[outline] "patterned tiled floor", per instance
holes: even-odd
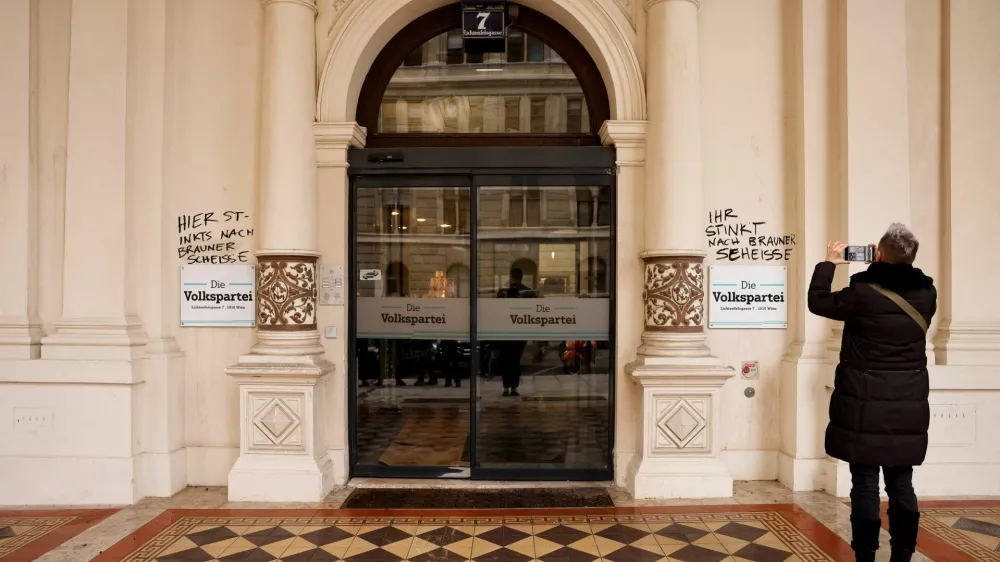
[[[0,560],[6,562],[34,560],[112,514],[117,510],[52,510],[50,511],[0,511]]]
[[[652,562],[663,560],[686,562],[720,562],[727,561],[782,562],[845,561],[853,558],[846,543],[795,505],[681,508],[613,509],[501,512],[484,510],[442,515],[378,511],[291,511],[253,514],[230,511],[168,511],[100,556],[95,560],[131,562],[230,561],[253,562],[277,561],[294,562],[346,561],[351,562],[530,562],[536,560],[547,562]]]
[[[160,560],[331,560],[330,556],[368,562],[479,560],[493,562],[626,560],[655,561],[713,560],[724,562],[769,560],[850,561],[850,506],[822,492],[792,492],[773,482],[738,482],[732,498],[701,500],[636,501],[617,488],[608,489],[617,508],[611,510],[402,512],[339,511],[351,488],[336,489],[324,502],[289,504],[230,503],[225,488],[189,488],[170,498],[148,498],[116,512],[103,510],[3,511],[0,544],[7,549],[0,562],[68,562],[140,560],[155,556]],[[916,562],[998,562],[996,530],[1000,523],[1000,498],[963,498],[958,502],[920,500],[925,512]],[[29,518],[42,518],[48,525],[35,524],[34,539],[13,550],[10,534],[31,532],[24,523]],[[435,487],[524,487],[526,483],[478,483],[438,481]],[[419,482],[359,479],[353,484],[368,487],[412,487]],[[877,561],[889,561],[889,535],[883,531]],[[568,483],[549,483],[556,487],[577,487]],[[79,517],[51,528],[68,516]]]
[[[953,560],[957,562],[1000,562],[1000,501],[923,501],[921,505],[921,532],[918,545],[918,550],[933,560]],[[883,515],[883,522],[887,521],[887,517]]]

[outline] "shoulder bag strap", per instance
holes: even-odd
[[[918,324],[926,335],[928,328],[927,322],[917,310],[898,294],[879,285],[873,283],[868,285],[887,298],[891,300]]]

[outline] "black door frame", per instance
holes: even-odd
[[[348,401],[349,463],[351,477],[420,478],[467,478],[473,480],[590,481],[612,481],[614,476],[616,395],[616,318],[617,302],[616,261],[617,197],[615,153],[614,148],[596,147],[533,147],[473,148],[416,147],[393,149],[350,149],[348,158],[349,190],[348,259]],[[608,435],[606,469],[575,469],[475,468],[479,420],[479,357],[477,325],[478,283],[478,188],[486,186],[596,185],[609,187],[612,222],[609,235],[610,261],[608,265],[609,319],[609,361]],[[396,467],[359,465],[357,450],[357,318],[355,269],[357,246],[355,205],[359,179],[371,187],[383,182],[389,187],[409,187],[398,183],[400,178],[416,179],[414,187],[431,187],[429,179],[446,177],[451,180],[432,187],[468,186],[470,191],[470,469],[458,471],[448,467]]]

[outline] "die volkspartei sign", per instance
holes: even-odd
[[[441,298],[357,297],[357,336],[361,338],[384,339],[413,339],[468,340],[470,328],[470,304],[468,298]]]
[[[787,328],[787,266],[718,266],[714,265],[710,267],[709,290],[707,296],[709,303],[709,328],[720,329],[776,329]]]
[[[215,265],[200,264],[181,266],[181,326],[216,327],[240,327],[253,326],[255,322],[255,302],[254,265]]]
[[[583,298],[558,297],[554,298],[521,298],[517,299],[495,298],[482,298],[478,300],[477,321],[479,338],[486,340],[526,340],[541,341],[564,340],[609,340],[610,305],[608,298]]]
[[[526,298],[516,299],[494,298],[480,298],[477,302],[477,337],[481,340],[528,340],[541,341],[564,340],[607,340],[609,336],[609,300],[605,298]],[[470,336],[470,300],[466,298],[398,298],[358,297],[357,302],[357,335],[362,338],[385,339],[415,339],[468,340]]]

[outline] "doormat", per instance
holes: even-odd
[[[442,509],[446,510],[491,509],[564,508],[582,508],[615,507],[611,498],[605,488],[547,488],[478,490],[460,489],[379,489],[365,488],[354,490],[344,503],[341,509]]]
[[[467,416],[459,417],[456,412],[433,412],[431,417],[417,415],[407,418],[402,428],[379,458],[379,463],[388,466],[423,466],[468,467],[467,445],[469,433]]]

